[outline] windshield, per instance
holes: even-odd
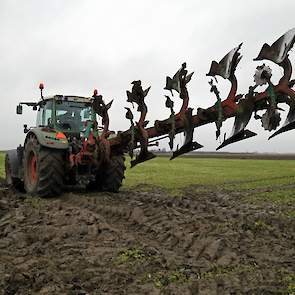
[[[62,131],[78,133],[82,131],[86,127],[87,121],[91,120],[91,107],[85,103],[81,103],[66,101],[56,101],[56,122],[57,128],[62,130]]]

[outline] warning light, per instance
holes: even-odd
[[[64,133],[60,132],[58,132],[55,137],[57,139],[66,139],[66,137]]]

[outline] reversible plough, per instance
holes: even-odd
[[[126,107],[126,117],[132,126],[127,130],[116,134],[109,130],[109,118],[108,111],[113,102],[106,104],[96,90],[91,98],[58,95],[44,99],[42,92],[44,86],[41,85],[41,101],[34,103],[21,103],[17,108],[17,113],[22,114],[22,104],[28,105],[39,111],[36,127],[28,129],[25,124],[26,139],[24,145],[15,150],[8,152],[6,159],[6,178],[8,183],[19,187],[23,186],[28,193],[46,196],[61,194],[64,184],[86,183],[88,187],[109,191],[118,191],[124,177],[124,153],[130,153],[132,167],[156,157],[147,147],[155,145],[157,141],[168,137],[170,147],[173,152],[171,159],[201,148],[201,144],[193,140],[194,128],[214,122],[216,126],[216,139],[220,138],[222,124],[227,118],[235,117],[231,136],[223,138],[217,150],[231,144],[257,135],[246,128],[253,114],[255,120],[261,120],[262,126],[266,131],[275,131],[270,138],[295,128],[295,91],[291,88],[295,85],[295,80],[291,80],[292,66],[288,55],[295,42],[295,29],[291,29],[271,45],[264,44],[255,61],[268,60],[283,68],[283,75],[275,86],[272,81],[272,69],[264,63],[258,66],[254,75],[254,85],[249,87],[248,93],[244,95],[237,94],[238,85],[235,73],[237,66],[241,59],[240,51],[242,44],[232,50],[219,62],[213,61],[207,76],[211,77],[209,82],[211,91],[216,97],[216,103],[207,109],[199,108],[194,116],[189,104],[189,95],[187,87],[194,73],[188,73],[186,63],[171,77],[166,78],[165,106],[171,111],[168,119],[155,121],[154,127],[147,127],[148,123],[146,117],[148,110],[145,100],[151,87],[144,90],[140,80],[133,81],[131,91],[127,91],[127,102],[137,106],[137,111],[141,114],[136,122],[131,108]],[[222,99],[217,87],[217,75],[230,81],[231,87],[227,97]],[[283,126],[278,129],[281,119],[279,111],[282,103],[289,105],[289,112]],[[184,145],[174,150],[175,135],[182,132],[185,136]],[[182,101],[180,111],[175,111],[173,97],[176,92]],[[102,118],[102,126],[98,126],[97,115]],[[266,87],[262,92],[256,91],[259,86]],[[134,150],[139,148],[139,152],[134,158]],[[88,118],[81,120],[82,113]],[[262,116],[257,113],[264,110]],[[75,123],[78,113],[79,119]]]
[[[188,107],[189,103],[189,97],[187,86],[194,73],[188,74],[185,62],[172,78],[167,77],[165,89],[171,92],[173,97],[173,91],[177,92],[182,100],[181,110],[176,114],[173,108],[174,104],[170,97],[166,95],[166,105],[172,113],[168,119],[155,122],[154,127],[146,128],[147,123],[145,119],[147,112],[147,107],[144,100],[150,88],[144,91],[141,86],[141,81],[134,81],[131,93],[127,90],[128,102],[136,103],[141,114],[135,128],[131,111],[128,107],[126,117],[131,120],[131,128],[109,141],[113,149],[128,142],[129,152],[132,157],[135,144],[140,141],[140,154],[131,162],[132,166],[155,157],[147,150],[149,139],[168,134],[170,148],[173,149],[175,135],[183,131],[185,135],[185,141],[182,147],[173,152],[171,159],[203,147],[200,143],[193,141],[194,128],[213,122],[217,125],[216,138],[220,138],[220,131],[223,121],[231,117],[235,118],[234,125],[231,136],[223,139],[222,144],[217,147],[217,151],[227,145],[258,135],[252,131],[245,129],[254,112],[254,119],[260,119],[265,130],[272,131],[277,129],[281,121],[278,104],[285,103],[289,106],[289,112],[283,126],[271,135],[269,139],[277,135],[295,128],[295,91],[291,88],[295,85],[295,80],[290,80],[292,75],[292,67],[288,54],[295,41],[295,29],[291,29],[270,46],[265,43],[255,61],[266,60],[271,61],[283,68],[283,75],[276,86],[271,82],[272,72],[271,68],[264,64],[257,66],[254,78],[255,85],[249,87],[249,92],[245,95],[237,95],[238,86],[235,71],[237,66],[241,59],[240,50],[242,44],[232,50],[219,62],[213,61],[207,76],[215,78],[219,76],[230,81],[231,87],[227,98],[222,100],[213,79],[209,82],[211,87],[210,91],[216,95],[217,100],[214,105],[206,109],[198,108],[196,115],[192,115],[193,109]],[[261,92],[256,92],[257,87],[266,85],[266,89]],[[260,116],[256,112],[265,110],[264,115]]]

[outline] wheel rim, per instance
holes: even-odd
[[[28,163],[28,171],[29,181],[31,185],[32,185],[36,184],[38,175],[37,172],[37,158],[34,152],[31,152],[29,156]]]

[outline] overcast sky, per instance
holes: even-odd
[[[24,116],[15,115],[15,108],[20,100],[38,101],[39,95],[38,82],[45,82],[45,95],[64,94],[90,96],[96,87],[107,101],[114,98],[114,102],[110,113],[112,130],[123,130],[130,127],[122,107],[129,105],[126,101],[126,90],[130,88],[130,81],[141,79],[144,87],[152,86],[147,101],[149,108],[148,120],[165,119],[170,113],[165,107],[164,89],[166,75],[173,75],[183,62],[187,62],[189,71],[195,71],[195,75],[189,85],[189,90],[191,99],[190,106],[194,108],[201,107],[206,108],[215,103],[215,97],[209,91],[208,79],[205,75],[208,71],[212,60],[219,60],[229,51],[240,43],[244,43],[241,50],[243,58],[236,72],[239,84],[239,93],[246,93],[249,86],[253,84],[253,76],[256,66],[262,63],[253,62],[264,42],[271,44],[284,33],[295,26],[294,18],[295,0],[247,0],[208,1],[188,0],[126,0],[122,1],[76,0],[25,0],[0,0],[0,112],[0,149],[10,149],[23,142],[24,136],[22,129],[23,124],[34,125],[36,113],[28,108],[24,108]],[[260,122],[252,120],[248,129],[258,132],[258,136],[224,148],[223,151],[247,152],[295,152],[295,131],[288,132],[268,142],[267,138],[270,134],[262,128]],[[203,150],[214,150],[220,144],[215,141],[215,126],[213,124],[195,129],[195,139],[204,146]],[[228,94],[229,83],[220,78],[218,85],[224,98]],[[230,134],[233,120],[228,120],[221,131]],[[268,63],[274,71],[274,82],[281,74],[281,70],[272,64]],[[295,54],[291,52],[290,57],[295,63]],[[183,137],[179,135],[177,140],[182,141]],[[179,98],[176,105],[180,106]]]

